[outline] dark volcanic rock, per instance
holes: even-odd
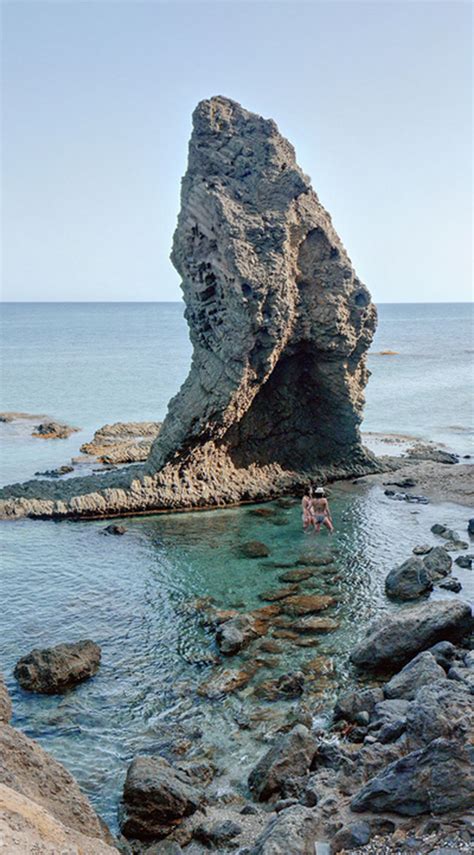
[[[103,529],[101,533],[112,535],[118,535],[120,536],[125,534],[127,530],[125,526],[118,524],[110,524]]]
[[[411,704],[407,713],[407,733],[410,739],[417,745],[426,745],[430,742],[440,737],[448,739],[470,737],[474,736],[474,700],[467,688],[463,683],[450,679],[442,679],[420,689]]]
[[[425,813],[444,814],[452,811],[472,808],[474,797],[474,746],[464,746],[456,740],[437,739],[431,742],[427,747],[413,752],[386,767],[382,772],[370,780],[352,800],[351,809],[358,812],[371,810],[377,813],[392,812],[409,816],[415,816]]]
[[[309,730],[304,725],[297,725],[288,733],[281,737],[277,741],[260,760],[249,776],[249,787],[255,798],[261,801],[265,801],[272,797],[282,794],[282,789],[287,778],[304,776],[308,773],[316,750],[316,742]]]
[[[424,651],[417,656],[412,660],[384,686],[384,693],[387,698],[403,698],[407,700],[412,700],[421,687],[446,677],[445,672],[442,667],[438,664],[434,656],[428,651]]]
[[[249,850],[249,855],[291,855],[314,855],[319,823],[319,818],[312,810],[300,805],[295,805],[279,813],[269,823],[257,840],[254,847]]]
[[[471,609],[467,603],[452,599],[432,602],[403,609],[393,615],[387,615],[370,626],[366,635],[353,650],[350,659],[356,666],[374,671],[385,669],[392,671],[404,664],[419,652],[442,640],[459,640],[471,630],[473,623]]]
[[[470,518],[468,522],[467,529],[467,530],[469,534],[474,536],[474,518]]]
[[[200,790],[193,786],[188,776],[183,772],[174,768],[162,757],[149,757],[141,756],[134,759],[129,767],[124,787],[124,812],[121,823],[122,832],[126,837],[146,841],[165,837],[171,830],[173,825],[181,819],[194,813],[203,802],[203,796]]]
[[[371,835],[371,830],[370,826],[367,822],[361,821],[348,824],[338,831],[331,841],[331,853],[337,853],[341,851],[354,849],[363,846],[369,842]]]
[[[380,469],[376,459],[362,448],[359,431],[367,376],[366,356],[376,325],[376,311],[366,288],[358,277],[328,215],[296,161],[293,147],[279,132],[275,122],[244,110],[237,102],[220,96],[200,102],[194,112],[187,168],[181,187],[181,209],[173,242],[172,261],[180,275],[193,349],[190,374],[168,407],[167,415],[146,462],[129,472],[119,471],[61,482],[38,481],[2,489],[2,516],[108,516],[112,513],[222,505],[276,497],[313,480],[320,482],[338,475],[355,476]]]
[[[193,835],[195,838],[209,847],[216,848],[224,846],[242,833],[242,826],[230,820],[224,820],[220,822],[206,822],[201,824],[194,830]]]
[[[455,593],[459,593],[462,589],[462,585],[457,578],[452,577],[442,581],[438,583],[438,587],[444,590],[447,590]]]
[[[336,720],[343,719],[352,722],[356,722],[356,716],[362,712],[372,713],[376,704],[384,700],[384,694],[381,688],[370,689],[352,690],[339,696],[334,709],[334,716]]]
[[[391,570],[387,576],[385,582],[385,589],[387,594],[390,598],[404,600],[411,600],[416,599],[430,592],[433,587],[431,580],[422,560],[416,557],[411,557],[400,566]]]
[[[95,674],[99,668],[101,656],[100,646],[89,640],[60,644],[54,647],[41,650],[35,649],[18,661],[15,667],[14,674],[22,688],[39,693],[52,694],[60,693]]]
[[[464,569],[471,569],[472,567],[473,559],[469,556],[458,556],[455,560],[455,564]]]

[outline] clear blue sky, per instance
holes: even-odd
[[[190,2],[116,2],[112,1],[14,2],[3,2],[3,297],[9,300],[180,300],[179,280],[168,258],[179,204],[179,181],[185,169],[191,112],[198,101],[218,93],[236,99],[249,109],[274,118],[296,148],[298,159],[328,210],[359,273],[377,301],[449,301],[470,299],[471,99],[470,55],[471,7],[469,2],[298,2],[250,1]]]

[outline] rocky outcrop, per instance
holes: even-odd
[[[118,855],[118,849],[88,834],[72,829],[59,820],[48,810],[29,798],[0,783],[0,835],[1,847],[5,853],[37,853],[43,855],[94,855]]]
[[[102,463],[115,464],[124,464],[145,461],[151,449],[152,444],[161,429],[161,422],[118,422],[113,424],[106,424],[96,431],[91,441],[83,444],[80,449],[84,454],[93,455]]]
[[[470,606],[466,602],[451,600],[442,600],[404,609],[393,615],[386,615],[383,619],[369,626],[367,634],[352,651],[350,659],[356,666],[374,671],[386,669],[393,672],[397,667],[406,663],[410,658],[438,641],[451,640],[459,640],[472,629],[472,615]]]
[[[429,593],[433,587],[431,580],[422,560],[414,556],[408,559],[400,566],[391,570],[386,578],[385,585],[385,589],[388,596],[393,599],[404,600],[413,600]]]
[[[23,689],[45,694],[54,694],[63,692],[80,682],[94,675],[100,666],[101,653],[100,646],[89,640],[60,644],[54,647],[41,650],[35,649],[18,661],[15,667],[14,674]]]
[[[0,673],[0,724],[4,723],[8,724],[11,718],[12,714],[12,705],[11,700],[2,675]]]
[[[65,424],[52,421],[47,422],[43,422],[36,426],[32,433],[32,436],[44,439],[63,439],[67,438],[73,433],[78,432],[79,428],[72,427]]]
[[[8,725],[0,725],[0,784],[23,797],[31,804],[28,810],[33,810],[34,806],[40,806],[60,824],[90,838],[95,838],[102,843],[113,844],[112,838],[107,829],[95,813],[87,798],[80,790],[75,780],[66,769],[32,740]],[[106,845],[101,848],[97,844],[97,849],[90,849],[91,852],[108,852]],[[11,795],[3,793],[9,800],[8,804],[14,809]],[[26,849],[17,851],[34,851]]]
[[[254,847],[250,849],[249,855],[290,855],[314,855],[319,823],[317,815],[311,810],[301,805],[296,805],[284,811],[271,820],[257,840]]]
[[[171,258],[181,277],[188,324],[194,350],[190,375],[170,403],[168,413],[146,463],[126,473],[116,472],[63,482],[32,482],[3,489],[2,516],[94,517],[227,504],[279,495],[312,479],[330,479],[376,471],[379,465],[361,446],[359,427],[368,373],[364,359],[375,329],[376,313],[369,294],[357,276],[329,217],[295,159],[294,150],[272,121],[251,113],[229,99],[217,97],[201,102],[194,112],[187,171],[182,184],[181,206]]]
[[[397,674],[385,685],[384,690],[385,696],[390,699],[399,698],[403,698],[407,700],[412,700],[420,688],[445,677],[445,673],[443,669],[437,662],[432,653],[428,651],[424,651],[417,656],[412,660]]]

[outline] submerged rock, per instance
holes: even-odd
[[[300,777],[308,774],[316,749],[316,742],[310,731],[303,725],[297,725],[290,732],[279,738],[276,742],[260,760],[249,776],[248,785],[256,800],[265,801],[275,796],[282,794],[286,779],[292,776]]]
[[[316,613],[325,610],[336,603],[335,598],[328,595],[298,594],[289,596],[282,602],[282,607],[285,612],[292,615],[306,615]]]
[[[47,694],[54,694],[63,692],[80,682],[93,676],[98,670],[101,658],[101,649],[97,644],[89,640],[60,644],[54,647],[40,650],[36,648],[18,661],[14,670],[14,675],[22,687],[30,691]]]
[[[362,448],[359,430],[367,377],[366,356],[376,325],[376,312],[369,293],[354,271],[344,247],[310,183],[297,164],[293,147],[279,132],[275,122],[249,112],[234,101],[220,96],[200,102],[194,112],[186,175],[182,181],[181,206],[171,258],[181,277],[193,352],[190,375],[170,403],[166,417],[145,464],[127,472],[119,471],[60,482],[31,482],[2,489],[2,516],[101,516],[138,511],[213,506],[272,498],[313,481],[380,470],[375,458]]]
[[[404,609],[393,615],[387,615],[369,626],[366,637],[361,640],[351,653],[351,661],[359,667],[374,671],[384,669],[393,670],[397,667],[404,664],[415,655],[438,641],[447,640],[458,640],[465,636],[472,628],[472,615],[470,606],[464,602],[451,599],[442,600]]]
[[[127,530],[125,526],[118,524],[111,524],[107,526],[102,530],[102,534],[118,535],[120,536],[125,534]]]
[[[170,765],[164,758],[159,756],[151,757],[140,756],[134,759],[128,769],[124,789],[124,811],[121,823],[122,832],[125,837],[144,841],[163,838],[169,834],[176,822],[198,810],[203,801],[203,793],[193,785],[188,775]]]
[[[260,541],[247,541],[239,545],[239,551],[242,556],[248,558],[257,558],[268,557],[270,554],[270,548]]]

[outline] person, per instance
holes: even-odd
[[[321,525],[324,525],[328,529],[330,533],[334,533],[334,528],[328,501],[325,495],[325,491],[322,487],[318,487],[315,492],[312,501],[313,514],[316,533],[320,532]]]
[[[303,497],[302,502],[302,513],[303,529],[306,530],[311,526],[314,526],[315,522],[315,517],[313,507],[313,493],[312,488],[313,487],[309,486],[307,491]]]

